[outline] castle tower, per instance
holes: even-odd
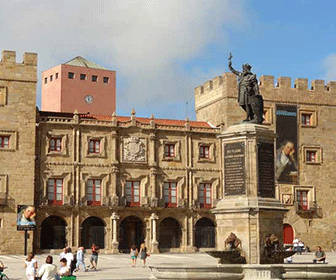
[[[22,63],[16,63],[16,53],[13,51],[3,51],[0,63],[0,254],[17,253],[23,253],[24,247],[24,231],[17,231],[16,225],[18,205],[34,205],[35,154],[36,108],[37,57],[36,53],[24,53]],[[28,252],[32,251],[33,233],[31,232],[28,241]]]
[[[81,113],[86,113],[104,115],[112,115],[116,108],[116,72],[104,68],[79,56],[67,62],[42,72],[42,111],[67,112],[73,112],[76,110]]]

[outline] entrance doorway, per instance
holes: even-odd
[[[144,228],[143,223],[138,217],[134,216],[129,216],[124,219],[120,224],[119,229],[119,248],[120,252],[127,253],[128,253],[132,245],[134,245],[138,248],[139,248],[141,243],[144,242]]]
[[[49,216],[49,217],[45,219],[42,223],[41,228],[40,245],[40,249],[63,249],[66,245],[66,232],[65,234],[66,227],[66,223],[61,217],[55,216]]]
[[[176,219],[172,218],[168,217],[170,218],[166,218],[160,223],[159,234],[159,247],[160,249],[164,249],[179,248],[181,244],[182,234],[181,226],[180,225]]]
[[[200,219],[199,219],[195,225],[195,247],[200,248],[215,248],[215,226],[213,222],[209,219],[204,217]]]
[[[284,224],[283,227],[283,243],[286,244],[291,244],[293,243],[294,235],[294,231],[291,225],[287,224]]]
[[[84,248],[88,249],[91,248],[91,247],[93,243],[99,247],[101,249],[105,248],[105,224],[102,219],[101,219],[97,217],[89,217],[82,222],[81,229],[81,244]]]

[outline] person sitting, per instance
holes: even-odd
[[[62,277],[63,276],[70,276],[70,270],[68,266],[67,265],[67,260],[66,258],[62,258],[60,261],[60,268],[58,272],[58,275]]]
[[[315,253],[315,258],[313,259],[313,263],[321,262],[326,263],[326,255],[325,253],[320,246],[317,246],[317,251]]]

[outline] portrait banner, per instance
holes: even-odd
[[[17,208],[17,230],[21,231],[28,230],[34,230],[36,227],[36,221],[35,219],[36,215],[36,211],[34,206],[28,205],[18,205]]]
[[[275,176],[276,182],[284,184],[298,184],[298,149],[297,140],[298,136],[297,111],[297,106],[293,105],[284,105],[276,104],[276,148],[275,171]]]

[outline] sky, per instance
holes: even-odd
[[[0,50],[15,50],[17,54],[17,61],[22,61],[22,55],[25,51],[38,53],[38,74],[40,78],[42,71],[80,56],[117,72],[117,115],[129,115],[134,107],[137,116],[164,118],[183,119],[187,117],[195,120],[194,103],[194,88],[228,71],[227,60],[230,50],[233,55],[233,66],[239,69],[242,63],[248,63],[253,66],[252,71],[258,75],[286,76],[291,77],[293,81],[297,78],[336,80],[336,23],[335,19],[336,1],[330,0],[285,0],[279,1],[257,0],[73,0],[0,0]],[[37,105],[40,106],[41,87],[39,78],[37,93]]]

